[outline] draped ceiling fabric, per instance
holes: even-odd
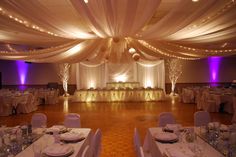
[[[106,83],[111,82],[138,82],[140,83],[140,87],[144,87],[161,88],[165,91],[165,74],[164,61],[162,60],[157,60],[159,61],[151,62],[144,62],[144,61],[137,63],[133,62],[132,64],[128,64],[112,63],[106,62],[101,64],[93,65],[89,65],[82,63],[77,63],[76,65],[77,69],[76,73],[77,89],[101,88],[102,88],[106,87]]]
[[[171,58],[188,59],[192,60],[212,56],[227,56],[236,54],[236,19],[236,2],[233,0],[200,0],[196,3],[191,0],[88,0],[88,4],[81,0],[0,0],[0,59],[17,60],[26,60],[32,62],[68,62],[73,63],[86,61],[89,64],[99,64],[104,62],[105,60],[114,63],[129,63],[133,61],[132,54],[128,53],[129,48],[133,47],[139,56],[136,60],[140,59],[148,61],[153,61],[163,58]],[[21,49],[19,45],[22,45],[27,48]]]
[[[174,58],[190,60],[194,60],[211,56],[228,56],[236,54],[236,0],[200,0],[196,3],[191,0],[85,0],[0,0],[0,59],[13,60],[23,60],[31,62],[62,63],[79,63],[78,67],[77,76],[86,71],[86,82],[80,82],[81,87],[90,82],[90,86],[94,85],[102,87],[114,77],[120,76],[125,77],[129,81],[140,81],[143,86],[150,86],[152,81],[154,87],[159,82],[163,81],[162,76],[157,73],[164,73],[163,63],[157,61],[167,58]],[[150,76],[157,80],[152,80],[148,79]],[[129,51],[133,47],[133,52]],[[155,74],[154,71],[160,71]],[[93,80],[98,84],[93,83]],[[144,75],[139,72],[142,71]]]

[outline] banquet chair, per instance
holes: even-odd
[[[37,105],[36,105],[34,96],[31,94],[27,95],[26,95],[22,97],[22,102],[19,103],[17,107],[17,113],[29,113],[37,110]]]
[[[79,114],[75,113],[70,113],[66,115],[65,118],[64,122],[64,126],[68,128],[80,128],[81,127],[80,116]]]
[[[90,157],[89,150],[90,150],[90,146],[88,144],[83,150],[81,157]]]
[[[159,118],[159,122],[158,126],[161,127],[167,126],[165,125],[167,124],[176,124],[176,121],[172,113],[170,112],[162,112],[161,114],[160,112]]]
[[[8,116],[12,114],[12,110],[13,108],[11,102],[11,98],[7,96],[0,96],[0,103],[1,101],[0,108],[0,116]]]
[[[92,138],[91,146],[89,146],[89,150],[88,155],[89,153],[88,157],[99,157],[101,152],[101,140],[102,136],[100,128],[99,130],[98,128]]]
[[[47,116],[43,113],[37,113],[33,114],[33,115],[31,119],[31,122],[32,128],[37,128],[46,127],[47,125]]]
[[[236,123],[236,96],[234,96],[233,99],[233,104],[234,112],[232,120],[232,123]]]
[[[136,154],[137,157],[145,157],[144,154],[143,147],[141,145],[140,138],[137,128],[135,128],[134,131],[134,146]]]
[[[194,126],[198,126],[196,127],[203,126],[207,126],[207,125],[210,121],[210,116],[209,112],[205,111],[198,111],[194,113]]]

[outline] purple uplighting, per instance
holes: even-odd
[[[20,84],[23,85],[26,83],[26,79],[28,71],[28,64],[23,61],[16,61],[18,72],[19,77],[20,81]]]
[[[219,57],[211,57],[208,59],[210,74],[210,82],[215,83],[219,81],[218,78],[218,74],[220,62],[221,58]]]

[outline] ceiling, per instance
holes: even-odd
[[[163,58],[174,58],[192,60],[214,56],[228,56],[236,54],[236,3],[232,0],[200,0],[196,3],[191,0],[121,0],[117,1],[113,0],[88,0],[88,4],[83,0],[0,0],[0,59],[17,60],[25,60],[33,62],[88,62],[92,64],[97,64],[107,61],[118,63],[134,61],[153,61]],[[129,52],[129,48],[134,48],[135,51]]]

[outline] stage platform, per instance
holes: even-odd
[[[76,90],[73,97],[73,101],[76,102],[123,102],[127,101],[131,102],[158,101],[164,100],[165,96],[163,89],[158,88],[152,89],[154,88],[140,88],[138,89],[96,89],[80,90]]]

